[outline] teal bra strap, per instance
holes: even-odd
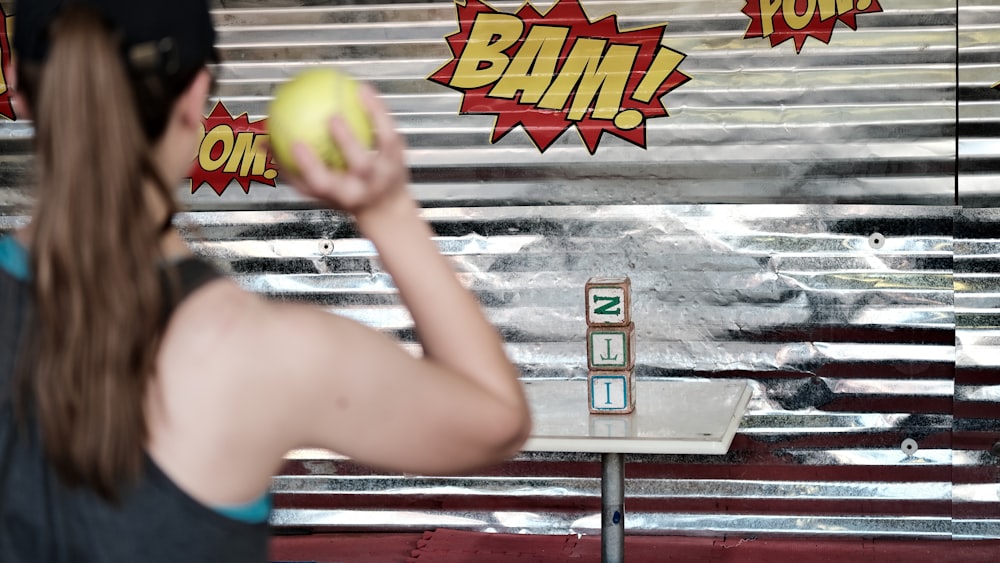
[[[0,238],[0,269],[3,269],[16,278],[25,281],[29,279],[29,262],[27,252],[13,236],[4,236]]]
[[[247,523],[261,523],[267,521],[270,513],[272,504],[270,494],[266,494],[256,500],[243,505],[225,506],[215,506],[211,508],[222,515],[235,520]]]

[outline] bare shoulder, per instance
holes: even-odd
[[[267,470],[273,470],[267,460],[276,460],[287,450],[300,445],[304,431],[300,426],[308,426],[314,413],[323,411],[324,383],[332,383],[341,371],[336,368],[346,349],[357,350],[372,346],[371,340],[379,341],[379,350],[389,349],[389,356],[403,353],[382,337],[356,323],[310,305],[277,302],[244,290],[232,280],[222,279],[207,284],[190,295],[176,310],[165,333],[158,360],[158,384],[163,408],[158,411],[172,419],[178,442],[190,449],[192,439],[214,443],[227,442],[230,455],[242,446],[244,463],[253,466],[264,463]],[[190,424],[190,428],[180,428],[179,424]]]
[[[246,291],[230,279],[218,279],[204,285],[188,296],[173,313],[165,332],[158,357],[157,376],[147,398],[146,413],[150,431],[149,451],[160,466],[176,483],[197,499],[208,504],[236,504],[254,498],[266,489],[269,478],[280,461],[286,443],[273,423],[270,405],[276,402],[273,383],[261,375],[268,372],[261,365],[275,350],[262,345],[261,329],[268,304],[260,297]]]
[[[226,344],[230,339],[244,336],[241,332],[249,316],[261,314],[257,311],[263,307],[261,298],[241,288],[233,281],[227,278],[222,278],[206,284],[187,297],[172,314],[165,333],[162,348],[170,357],[175,350],[188,357],[203,352],[213,356],[226,351]]]
[[[265,361],[272,358],[287,360],[294,350],[308,350],[311,341],[323,339],[333,325],[353,324],[315,306],[273,301],[243,289],[235,282],[227,278],[208,283],[188,297],[173,314],[164,337],[163,348],[168,351],[180,348],[189,356],[202,352],[233,362],[247,359]]]
[[[202,391],[214,389],[219,395],[242,400],[248,404],[273,402],[276,396],[291,398],[299,385],[330,369],[329,356],[344,345],[362,346],[370,332],[350,321],[309,305],[274,301],[245,290],[232,280],[220,279],[207,284],[189,296],[175,311],[165,333],[160,355],[160,373],[171,379],[195,378]],[[366,333],[359,338],[357,332]],[[341,338],[331,338],[335,334]]]

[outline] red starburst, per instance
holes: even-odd
[[[784,11],[788,5],[787,1],[781,3],[774,13],[767,13],[762,7],[762,0],[746,0],[746,4],[742,11],[752,20],[743,38],[767,38],[772,48],[788,40],[793,40],[796,53],[800,53],[807,39],[812,37],[828,44],[832,37],[833,30],[838,22],[842,22],[853,30],[857,30],[857,15],[863,13],[872,13],[883,12],[878,0],[855,0],[853,8],[843,12],[835,11],[825,17],[817,3],[811,3],[806,0],[794,0],[794,14],[786,15]],[[806,13],[810,5],[814,6],[814,13],[810,15]],[[805,22],[793,27],[789,21]],[[835,6],[833,0],[829,1],[830,6]],[[864,8],[858,8],[859,4],[865,4]]]
[[[527,2],[513,15],[523,23],[521,35],[503,53],[513,61],[536,25],[567,30],[549,86],[561,79],[564,72],[573,79],[582,81],[580,69],[568,70],[574,57],[574,49],[582,40],[604,46],[604,51],[591,61],[595,65],[618,46],[623,46],[633,57],[619,95],[604,97],[604,91],[588,100],[577,85],[561,108],[544,107],[535,100],[526,101],[524,91],[512,97],[495,96],[496,83],[475,87],[455,86],[454,77],[480,15],[501,13],[480,0],[468,0],[464,6],[457,5],[459,31],[447,37],[453,58],[428,78],[433,81],[462,92],[461,114],[487,114],[496,116],[490,141],[495,143],[519,125],[542,153],[569,128],[576,127],[590,154],[594,153],[603,134],[607,132],[641,147],[646,148],[646,120],[669,115],[660,97],[689,81],[690,77],[675,68],[686,56],[661,45],[666,25],[621,32],[615,14],[594,21],[590,20],[578,0],[559,0],[544,16]],[[580,111],[580,104],[588,103],[586,111]],[[610,111],[614,118],[606,117]]]
[[[233,181],[237,182],[245,193],[249,193],[250,185],[254,182],[274,187],[278,173],[273,157],[267,143],[267,124],[266,119],[251,122],[246,112],[234,118],[222,102],[217,102],[210,114],[205,118],[205,133],[190,175],[192,195],[204,184],[208,184],[220,197]]]
[[[8,31],[9,19],[5,14],[2,6],[0,6],[0,86],[2,86],[0,93],[0,115],[12,120],[16,119],[9,87],[11,56],[11,51]]]

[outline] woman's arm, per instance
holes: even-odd
[[[301,175],[293,181],[302,193],[353,214],[360,233],[375,244],[383,267],[391,275],[412,318],[425,355],[414,359],[395,342],[356,324],[324,314],[314,319],[315,311],[278,309],[274,314],[311,327],[312,336],[291,346],[309,346],[311,351],[297,350],[300,358],[310,358],[310,364],[298,366],[310,383],[302,385],[308,402],[319,400],[313,407],[325,412],[324,421],[301,431],[309,440],[376,464],[403,467],[410,471],[453,472],[496,461],[515,453],[527,436],[531,421],[517,372],[506,356],[500,335],[488,322],[473,295],[460,285],[450,264],[439,253],[430,230],[406,188],[408,180],[403,141],[374,91],[366,87],[361,92],[376,132],[377,146],[372,152],[358,145],[340,120],[333,121],[330,131],[349,164],[345,172],[330,171],[304,146],[295,149]],[[338,415],[320,391],[343,398],[350,406]],[[329,432],[329,425],[351,425],[348,437]]]
[[[301,177],[292,180],[305,195],[352,214],[362,235],[373,241],[415,323],[424,354],[415,357],[392,338],[372,328],[311,306],[269,301],[245,291],[230,279],[209,283],[186,299],[172,316],[161,347],[158,371],[145,405],[151,433],[147,449],[163,470],[188,493],[208,505],[247,502],[266,490],[289,449],[323,447],[384,470],[423,474],[459,474],[506,459],[520,449],[530,430],[529,412],[516,369],[505,355],[502,338],[487,321],[474,297],[460,285],[450,265],[440,254],[406,187],[408,179],[403,142],[373,91],[366,89],[365,99],[379,138],[375,151],[360,148],[340,121],[330,127],[351,167],[342,173],[325,168],[312,153],[299,147]]]

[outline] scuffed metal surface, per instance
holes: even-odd
[[[955,471],[954,527],[957,537],[1000,537],[1000,398],[1000,349],[997,337],[1000,333],[1000,283],[997,259],[1000,254],[1000,239],[996,227],[1000,219],[998,209],[968,209],[961,212],[956,228],[955,300],[956,312],[956,366],[954,415],[955,455],[964,462]]]
[[[626,474],[630,533],[761,533],[797,533],[939,537],[950,534],[954,467],[977,467],[975,458],[954,459],[951,443],[955,364],[955,225],[959,208],[924,206],[669,205],[436,208],[423,210],[464,284],[474,291],[506,338],[508,350],[526,378],[583,378],[586,374],[582,289],[588,276],[626,274],[633,280],[633,318],[638,331],[637,370],[639,377],[751,378],[755,393],[730,453],[722,456],[628,456]],[[599,527],[599,457],[567,453],[528,453],[483,475],[445,479],[375,475],[336,456],[301,451],[275,481],[277,526],[332,530],[417,529],[428,526],[540,533],[594,533]],[[399,336],[415,349],[411,322],[370,246],[335,212],[286,210],[281,212],[189,213],[178,219],[200,252],[231,269],[244,287],[280,298],[313,303]],[[916,440],[916,452],[903,449],[905,439]]]
[[[1000,92],[997,88],[1000,84],[1000,6],[992,0],[958,0],[958,38],[959,52],[958,79],[959,126],[958,145],[958,179],[957,188],[960,204],[969,207],[996,207],[1000,182]]]

